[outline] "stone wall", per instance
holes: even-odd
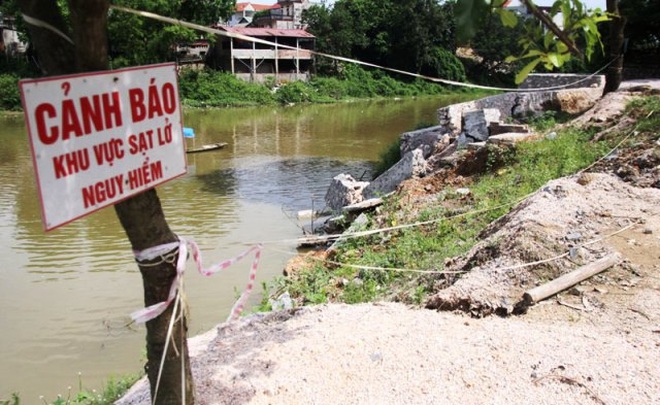
[[[600,87],[572,89],[546,92],[512,93],[506,93],[477,100],[444,107],[438,110],[438,121],[440,125],[446,128],[447,132],[457,135],[463,130],[463,117],[466,112],[484,109],[498,109],[500,113],[500,120],[505,121],[509,118],[532,115],[545,111],[564,111],[574,115],[585,111],[593,105],[600,97],[603,91]]]
[[[575,74],[557,74],[549,73],[547,74],[530,74],[526,79],[519,87],[522,89],[535,89],[562,86],[575,83],[564,88],[570,89],[590,87],[596,87],[603,88],[605,81],[605,75],[597,75],[589,77],[591,75]]]

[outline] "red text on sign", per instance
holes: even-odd
[[[128,90],[130,105],[132,122],[137,123],[147,119],[152,119],[155,117],[160,117],[166,114],[171,114],[177,109],[176,100],[176,89],[172,83],[164,83],[160,88],[154,84],[153,78],[151,84],[146,92],[143,88],[132,88]]]
[[[62,100],[59,116],[56,106],[50,103],[43,103],[38,105],[35,110],[35,121],[39,140],[46,145],[51,145],[60,140],[65,141],[74,136],[78,137],[109,129],[123,125],[119,92],[114,92],[82,97],[77,100],[70,99]]]
[[[101,144],[94,145],[93,147],[96,161],[99,166],[104,163],[108,163],[111,167],[113,165],[113,161],[118,159],[122,159],[125,154],[123,148],[123,139],[114,138],[110,140]]]
[[[147,185],[152,182],[156,181],[163,178],[163,171],[161,161],[158,161],[153,163],[147,164],[146,163],[142,166],[136,169],[132,170],[128,173],[128,182],[130,189],[135,189]]]
[[[93,185],[82,188],[82,194],[84,206],[86,208],[99,204],[123,194],[123,174],[120,174],[111,178],[100,181]]]
[[[87,148],[59,155],[53,158],[53,165],[56,179],[57,179],[86,170],[90,167],[90,160]]]

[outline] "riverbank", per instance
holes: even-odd
[[[374,293],[375,300],[417,297],[401,291],[400,286],[424,285],[431,294],[416,298],[425,306],[454,312],[435,312],[393,303],[378,303],[350,306],[333,304],[251,316],[229,325],[223,324],[202,338],[194,339],[193,371],[197,386],[197,403],[395,403],[467,402],[472,403],[654,403],[660,401],[658,303],[660,234],[658,172],[657,93],[641,89],[608,97],[579,119],[561,127],[599,127],[586,133],[618,145],[615,153],[586,170],[576,168],[583,173],[544,182],[492,224],[473,229],[475,245],[462,247],[464,253],[443,259],[434,248],[421,246],[435,259],[426,269],[444,271],[417,277],[407,273],[390,284],[370,284],[374,288],[391,288]],[[430,214],[429,205],[450,200],[455,215],[462,204],[479,210],[475,179],[451,177],[445,170],[440,177],[432,176],[404,183],[396,192],[394,211],[380,210],[370,221],[377,226],[393,225],[412,218],[393,215],[402,211]],[[525,315],[503,317],[486,316],[531,288],[613,252],[621,256],[618,264],[604,273],[526,309]],[[350,284],[365,285],[369,273],[387,279],[387,271],[362,271],[353,279],[345,265],[327,264],[321,279],[306,279],[331,301],[343,297]],[[345,263],[353,257],[370,259],[407,240],[404,232],[398,232],[351,247],[331,259]],[[520,187],[526,174],[510,164],[492,166],[490,195],[507,192],[505,187]],[[625,110],[632,122],[608,132],[608,128],[620,122],[624,103],[645,94],[657,94],[643,107],[651,111]],[[120,404],[148,403],[145,382],[137,386]],[[442,237],[458,228],[478,226],[463,217],[446,229],[439,225],[434,238]],[[471,198],[448,198],[457,187],[471,189]],[[520,264],[561,255],[557,260],[530,267]],[[579,153],[549,163],[564,166]],[[443,305],[455,297],[457,305]],[[546,157],[538,153],[539,164]]]
[[[369,70],[350,65],[338,77],[326,77],[316,76],[306,83],[300,81],[278,84],[273,81],[262,84],[243,81],[228,73],[208,69],[202,70],[185,69],[179,75],[179,94],[183,108],[194,109],[288,105],[306,103],[322,104],[351,101],[450,95],[472,94],[476,97],[494,93],[460,87],[444,86],[422,80],[410,81],[397,80],[381,71]],[[14,74],[0,74],[0,112],[16,112],[22,109],[18,82],[20,78]]]

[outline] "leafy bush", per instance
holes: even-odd
[[[314,97],[315,89],[308,84],[298,81],[294,81],[283,86],[276,92],[276,97],[279,102],[283,104],[296,103],[305,103],[314,101]]]
[[[465,68],[459,59],[451,52],[443,48],[437,47],[434,53],[435,59],[429,63],[429,68],[433,74],[440,78],[456,81],[465,82],[466,78]]]
[[[243,81],[228,73],[209,70],[198,71],[194,70],[184,70],[179,79],[181,97],[186,105],[194,107],[212,107],[268,104],[273,104],[275,100],[274,96],[266,86]]]
[[[18,85],[18,77],[10,74],[0,74],[0,109],[7,110],[21,110],[21,100]]]
[[[318,77],[313,79],[310,83],[317,91],[317,92],[335,100],[340,100],[348,96],[348,92],[347,87],[345,82],[333,77]]]

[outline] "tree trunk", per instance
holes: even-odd
[[[115,205],[116,213],[130,240],[133,250],[139,251],[155,246],[178,241],[176,235],[172,233],[165,219],[159,199],[154,189],[151,189]],[[168,347],[157,397],[157,404],[181,404],[183,396],[181,386],[182,364],[178,353],[183,349],[185,379],[186,383],[185,392],[186,404],[194,404],[192,377],[190,369],[187,340],[187,320],[182,307],[175,316],[183,315],[183,322],[175,322],[172,333],[173,339]],[[152,399],[154,397],[160,362],[163,354],[170,317],[173,315],[173,305],[170,305],[164,313],[147,323],[147,364],[145,368],[150,382]],[[164,263],[156,266],[140,267],[143,280],[145,307],[167,300],[170,288],[176,276],[175,264]]]
[[[626,22],[625,17],[621,16],[618,5],[619,0],[607,0],[606,5],[607,12],[614,16],[609,24],[609,60],[615,60],[608,68],[606,72],[606,80],[603,95],[617,90],[622,82],[623,74],[623,55],[624,29]]]
[[[27,21],[32,42],[37,51],[44,75],[56,75],[108,69],[107,19],[109,0],[69,0],[70,17],[73,34],[70,35],[55,0],[20,0],[21,11],[33,20]],[[154,188],[114,205],[117,215],[126,232],[133,250],[140,251],[154,246],[177,241],[177,237],[171,231],[165,219],[159,199]],[[183,322],[176,322],[166,357],[156,404],[181,404],[185,393],[186,403],[192,405],[194,401],[187,343],[187,323],[182,309]],[[171,304],[164,313],[147,323],[147,361],[146,369],[151,385],[152,399],[173,307]],[[144,288],[144,301],[147,306],[167,300],[170,288],[176,276],[175,263],[162,263],[156,266],[140,267]],[[185,374],[185,391],[183,392],[181,383],[182,367]],[[60,33],[44,27],[46,24],[57,29]],[[184,356],[183,366],[180,355]],[[42,22],[35,25],[35,21]]]

